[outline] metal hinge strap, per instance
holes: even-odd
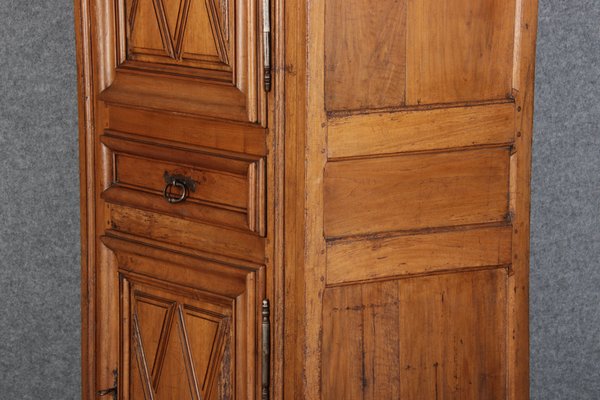
[[[270,306],[269,301],[265,299],[262,304],[262,400],[269,400],[270,374]]]
[[[263,14],[263,49],[264,89],[268,93],[271,89],[272,82],[271,69],[271,32],[270,9],[270,0],[263,0],[262,4]]]

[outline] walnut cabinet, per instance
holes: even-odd
[[[537,0],[75,0],[78,59],[82,218],[83,399],[115,400],[257,400],[278,399],[339,400],[432,399],[515,400],[528,399],[528,286],[530,174]]]

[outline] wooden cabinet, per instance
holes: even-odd
[[[83,398],[131,400],[404,399],[520,400],[528,398],[528,309],[529,193],[537,0],[135,0],[75,0],[79,75],[82,223]]]

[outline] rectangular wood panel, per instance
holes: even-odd
[[[388,282],[380,284],[327,289],[324,296],[323,369],[323,400],[351,399],[364,400],[398,399],[400,394],[401,367],[400,362],[400,342],[398,338],[399,320],[400,316],[398,308],[398,282]]]
[[[516,0],[408,0],[407,53],[407,104],[421,104],[444,103],[498,99],[511,97],[512,81]]]
[[[192,393],[194,399],[215,398],[223,399],[235,392],[234,369],[231,362],[235,357],[234,304],[198,291],[166,290],[161,287],[138,282],[122,277],[121,285],[122,313],[122,342],[126,350],[121,363],[130,367],[125,373],[125,379],[131,382],[128,399],[137,400],[155,397],[185,399]]]
[[[101,138],[101,142],[109,149],[112,160],[112,183],[102,194],[103,199],[110,202],[212,223],[256,232],[264,235],[264,161],[262,157],[218,152],[202,148],[183,146],[168,142],[155,142],[142,137],[107,131]],[[177,176],[188,183],[189,197],[179,204],[172,204],[163,199],[163,190],[167,182],[165,176]]]
[[[426,110],[354,115],[331,119],[328,126],[328,157],[335,158],[374,155],[480,145],[508,143],[514,141],[515,117],[514,103],[499,104]]]
[[[323,304],[323,361],[322,376],[324,400],[342,399],[504,399],[506,394],[506,272],[502,269],[450,274],[325,289]]]
[[[188,177],[196,183],[195,191],[189,193],[189,202],[196,201],[214,203],[244,210],[247,206],[249,190],[247,177],[224,173],[207,169],[197,168],[183,164],[175,164],[153,159],[148,159],[126,154],[115,154],[115,184],[124,185],[155,193],[161,195],[165,185],[164,174],[168,173],[172,175],[176,174]]]
[[[150,74],[136,74],[126,70],[121,70],[112,84],[99,95],[100,100],[110,105],[125,106],[163,111],[193,114],[205,117],[212,117],[228,119],[236,121],[248,121],[255,122],[255,116],[249,114],[248,110],[251,106],[245,94],[232,85],[209,84],[199,80],[185,80],[178,77],[167,75],[158,79]]]
[[[196,118],[174,114],[168,114],[154,111],[142,110],[124,107],[109,107],[109,129],[115,131],[135,134],[157,139],[163,139],[193,145],[255,155],[266,155],[266,129],[251,124],[235,124],[221,121]]]
[[[464,399],[506,399],[506,328],[505,323],[507,315],[506,272],[503,268],[497,270],[435,276],[408,280],[400,283],[399,298],[400,325],[399,334],[401,353],[400,362],[403,367],[400,398],[413,399],[457,398]]]
[[[116,205],[108,205],[108,228],[138,237],[147,238],[188,248],[260,263],[265,263],[265,244],[264,239],[254,234],[219,227],[207,224],[201,224],[175,217]]]
[[[329,285],[406,275],[420,274],[453,269],[465,269],[477,267],[505,265],[511,264],[511,250],[512,230],[510,226],[500,226],[487,228],[463,229],[444,232],[353,240],[344,240],[329,242],[327,249],[327,282]]]
[[[371,233],[497,222],[506,220],[508,212],[509,177],[509,148],[496,148],[428,154],[417,154],[369,159],[329,162],[325,169],[324,192],[324,229],[326,237],[331,238]]]
[[[197,115],[260,123],[266,121],[266,97],[260,86],[258,71],[262,68],[262,58],[258,56],[262,46],[258,41],[259,8],[256,0],[95,0],[90,5],[96,15],[94,22],[97,26],[94,39],[98,41],[100,63],[108,78],[102,85],[100,99],[110,104],[166,111],[191,113]]]
[[[238,398],[251,399],[246,382],[256,379],[257,371],[254,365],[258,362],[255,349],[258,342],[255,329],[256,318],[255,307],[259,301],[257,269],[231,264],[222,264],[209,260],[107,235],[101,238],[104,245],[111,250],[118,268],[118,298],[120,306],[112,317],[119,318],[120,351],[119,380],[120,394],[130,394],[126,399],[158,398],[165,399],[231,399]]]
[[[331,0],[326,2],[325,23],[325,104],[327,111],[373,109],[404,105],[405,92],[406,2],[402,0],[367,1],[363,0]]]
[[[235,47],[231,40],[235,34],[235,6],[239,6],[235,1],[221,0],[208,0],[198,1],[192,0],[170,1],[138,0],[126,0],[124,5],[122,1],[116,2],[123,7],[118,9],[121,25],[126,27],[125,32],[120,32],[122,41],[126,43],[127,61],[135,61],[147,64],[147,68],[152,68],[150,63],[156,63],[155,68],[177,72],[202,74],[202,70],[229,71],[223,76],[232,80],[231,73]]]

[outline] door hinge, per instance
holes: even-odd
[[[265,299],[262,304],[262,396],[261,400],[269,400],[270,386],[270,306],[269,301]]]
[[[117,400],[118,398],[118,370],[116,369],[114,370],[113,371],[114,381],[114,385],[112,388],[100,390],[96,392],[96,397],[101,397],[105,396],[112,395],[113,400]]]
[[[264,90],[268,93],[271,89],[272,84],[271,65],[271,41],[270,0],[262,0],[263,16],[263,68]]]

